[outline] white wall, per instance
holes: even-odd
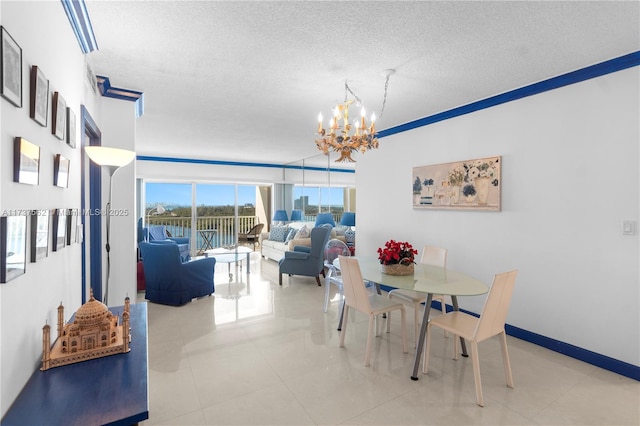
[[[112,198],[111,209],[114,213],[111,218],[110,245],[111,249],[110,254],[111,265],[108,300],[108,306],[121,306],[124,302],[124,298],[129,296],[134,304],[137,291],[136,270],[136,261],[137,233],[135,208],[136,198],[135,183],[136,161],[117,170],[113,177]],[[100,127],[102,134],[102,146],[131,150],[135,150],[136,123],[135,108],[135,103],[111,98],[102,98],[102,122]],[[104,207],[108,201],[109,175],[105,169],[102,173],[102,203]],[[103,288],[106,282],[106,250],[103,251]],[[103,220],[103,246],[106,242],[106,220]]]
[[[80,147],[80,105],[84,104],[93,114],[96,109],[96,97],[85,84],[85,70],[84,59],[63,8],[60,2],[11,2],[1,1],[0,6],[1,23],[21,47],[23,55],[23,108],[17,108],[5,100],[0,98],[0,212],[6,212],[16,209],[80,208],[80,162],[82,155]],[[39,365],[42,351],[42,328],[46,322],[56,325],[58,303],[64,303],[66,319],[81,305],[81,245],[75,244],[55,253],[50,250],[47,258],[26,265],[26,274],[0,286],[0,416],[3,416],[30,376]],[[51,95],[49,99],[48,127],[42,127],[29,117],[29,77],[32,64],[40,67],[50,82],[50,92],[59,91],[76,114],[78,127],[76,138],[78,148],[74,149],[51,135]],[[13,183],[13,138],[19,135],[40,146],[41,152],[40,181],[38,186]],[[53,156],[59,153],[70,159],[71,169],[68,189],[53,187]]]
[[[509,324],[638,366],[640,362],[640,341],[639,245],[638,232],[633,236],[622,236],[622,220],[639,220],[640,70],[636,67],[381,139],[379,151],[366,153],[357,164],[356,180],[358,213],[357,253],[371,255],[390,238],[407,240],[419,248],[426,244],[448,247],[448,265],[490,283],[495,273],[518,268],[519,273],[508,319]],[[412,209],[412,167],[493,156],[502,155],[502,212],[479,212]],[[461,299],[461,307],[479,313],[485,297]]]

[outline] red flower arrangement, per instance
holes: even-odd
[[[385,243],[385,248],[378,248],[378,258],[381,264],[385,265],[398,264],[408,265],[414,263],[414,256],[418,253],[409,242],[397,242],[394,240],[390,240]]]

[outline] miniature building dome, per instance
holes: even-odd
[[[110,314],[107,306],[101,302],[93,298],[92,294],[90,299],[78,309],[75,315],[74,322],[75,323],[82,327],[95,326],[105,321]]]

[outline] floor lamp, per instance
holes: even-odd
[[[135,157],[135,152],[127,150],[121,149],[98,146],[85,147],[85,153],[93,162],[109,171],[109,183],[108,202],[106,206],[106,243],[107,263],[106,282],[103,303],[108,306],[109,279],[110,277],[110,226],[113,176],[117,170],[133,161]]]

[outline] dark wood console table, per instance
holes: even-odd
[[[130,304],[131,326],[131,352],[114,355],[42,371],[35,371],[1,422],[3,425],[132,425],[149,418],[148,386],[147,303]],[[109,308],[115,314],[121,314],[123,306]]]

